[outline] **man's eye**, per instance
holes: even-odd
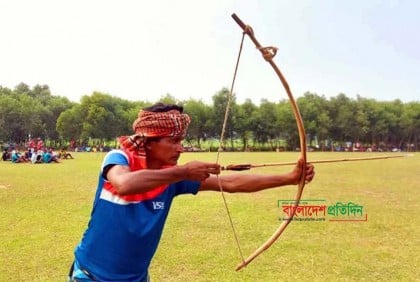
[[[172,143],[175,144],[181,144],[182,146],[182,142],[183,140],[178,138],[174,138],[173,140],[172,138]]]

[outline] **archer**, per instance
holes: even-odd
[[[293,170],[288,173],[280,175],[258,175],[254,174],[236,175],[220,175],[221,166],[216,163],[194,161],[178,166],[178,160],[183,151],[182,143],[190,123],[190,117],[184,113],[182,106],[159,104],[141,110],[133,124],[134,135],[118,138],[121,149],[110,151],[104,158],[100,171],[99,180],[88,227],[75,250],[75,259],[69,274],[69,281],[149,281],[148,268],[156,251],[173,198],[182,194],[196,194],[202,191],[220,191],[222,186],[223,191],[231,193],[240,192],[248,193],[281,186],[298,184],[303,174],[306,182],[311,182],[314,176],[314,167],[299,160]]]

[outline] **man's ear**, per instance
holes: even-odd
[[[147,149],[151,149],[152,147],[152,142],[157,142],[160,140],[156,138],[151,137],[153,138],[146,138],[144,142],[144,148]]]
[[[146,150],[150,150],[151,148],[151,146],[150,141],[148,144],[147,142],[144,146],[144,147]]]
[[[145,138],[144,143],[144,147],[147,151],[148,150],[152,149],[152,142],[156,142],[154,143],[160,142],[161,138],[162,137],[147,137],[149,138]]]
[[[151,140],[147,138],[145,138],[144,143],[144,148],[147,149],[151,149]]]

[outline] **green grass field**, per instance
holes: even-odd
[[[234,270],[240,259],[220,193],[206,192],[195,196],[185,195],[175,199],[159,248],[150,268],[152,281],[400,281],[420,281],[420,192],[420,153],[411,157],[383,160],[321,164],[316,165],[316,176],[313,182],[306,186],[302,199],[310,200],[319,199],[330,205],[340,202],[353,202],[363,206],[363,213],[368,215],[367,221],[353,222],[333,222],[328,220],[313,222],[298,221],[292,222],[277,242],[247,267],[238,273]],[[0,281],[66,281],[66,275],[73,258],[73,250],[80,239],[88,221],[96,186],[99,167],[103,157],[102,153],[75,153],[75,160],[65,160],[60,164],[43,165],[0,163]],[[249,255],[269,237],[279,225],[282,209],[278,205],[279,199],[292,199],[296,190],[294,185],[252,194],[230,194],[226,196],[244,255]],[[259,163],[297,160],[299,153],[222,153],[220,163],[224,165],[247,162]],[[308,154],[308,160],[371,156],[379,155],[372,153],[313,153]],[[216,153],[184,153],[180,163],[192,160],[216,161]],[[292,167],[273,167],[257,169],[246,173],[283,173]]]

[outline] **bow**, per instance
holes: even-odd
[[[289,98],[296,121],[299,134],[301,158],[303,159],[303,168],[301,177],[294,200],[293,211],[291,215],[286,219],[266,242],[253,253],[239,264],[236,269],[238,271],[246,266],[258,256],[270,247],[280,236],[282,234],[293,218],[300,201],[305,184],[306,170],[306,138],[305,131],[301,115],[298,107],[287,82],[280,70],[274,62],[273,59],[278,49],[274,47],[262,47],[256,38],[252,29],[250,26],[244,24],[240,18],[236,14],[232,14],[232,17],[236,22],[254,43],[257,49],[261,52],[263,57],[271,66],[279,78]]]

